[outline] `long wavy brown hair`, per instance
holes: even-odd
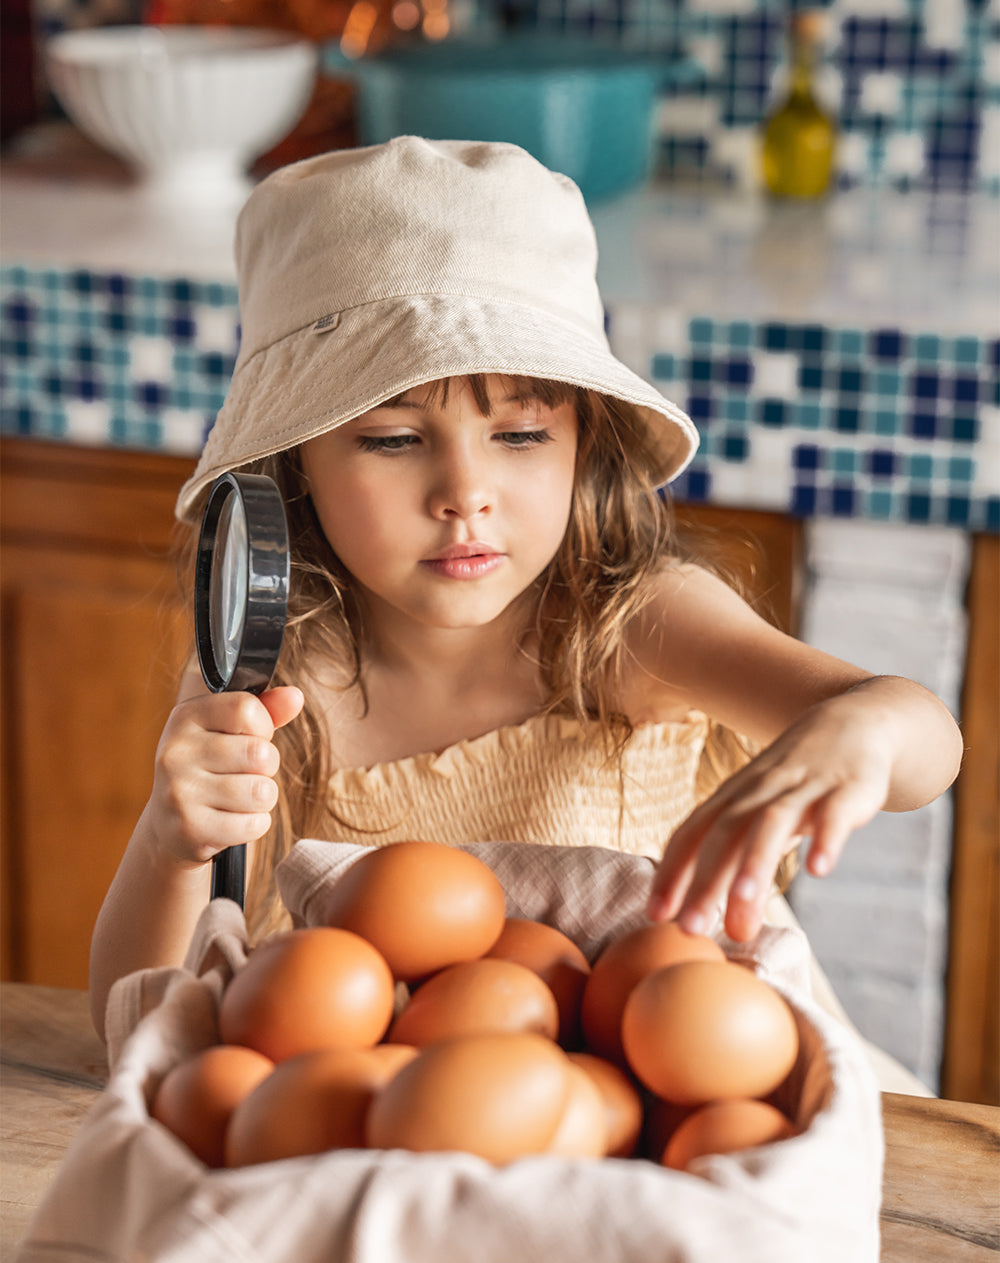
[[[657,462],[635,407],[581,388],[543,380],[512,378],[512,388],[550,407],[572,401],[580,424],[569,524],[559,550],[537,582],[533,613],[524,630],[525,639],[533,635],[546,698],[543,710],[599,723],[611,759],[620,753],[632,732],[630,722],[617,706],[627,627],[655,592],[655,580],[664,567],[694,558],[678,539],[668,498],[656,489]],[[354,581],[328,544],[309,498],[298,449],[293,448],[245,466],[245,471],[267,474],[277,482],[286,503],[291,547],[291,579],[288,622],[274,685],[303,680],[308,665],[322,659],[335,665],[346,687],[364,691],[365,610]],[[247,893],[247,921],[252,940],[287,924],[273,875],[278,864],[298,837],[322,837],[329,812],[327,785],[332,768],[325,725],[307,697],[302,715],[274,735],[281,757],[279,802],[268,834],[256,844]],[[748,741],[713,723],[700,765],[695,792],[700,800],[753,755]],[[483,415],[490,415],[491,399],[486,375],[465,378]],[[448,380],[430,386],[445,398],[451,384]]]

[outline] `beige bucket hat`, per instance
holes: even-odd
[[[632,403],[641,411],[658,457],[660,482],[667,482],[688,464],[697,446],[697,431],[688,417],[610,353],[596,280],[597,241],[581,195],[573,181],[549,170],[512,144],[426,140],[406,135],[379,146],[330,152],[277,170],[254,190],[237,219],[236,242],[242,341],[230,389],[193,475],[179,492],[177,517],[194,521],[209,485],[222,473],[322,434],[418,384],[473,373],[524,375],[574,384]]]

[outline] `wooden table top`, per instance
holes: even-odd
[[[951,1101],[883,1094],[883,1115],[886,1144],[882,1220],[881,1263],[1000,1263],[1000,1108]],[[9,1257],[47,1187],[72,1136],[107,1079],[105,1049],[91,1028],[87,996],[84,992],[4,982],[0,988],[0,1067],[3,1104],[0,1116],[0,1257]]]

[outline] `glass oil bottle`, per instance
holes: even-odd
[[[830,187],[836,146],[837,128],[833,118],[819,103],[815,94],[815,75],[824,14],[816,11],[802,11],[792,14],[789,31],[790,81],[787,94],[764,124],[761,151],[761,161],[764,184],[771,194],[779,198],[812,199],[822,196]]]

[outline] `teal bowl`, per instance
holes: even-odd
[[[591,41],[533,36],[509,36],[492,39],[459,39],[394,48],[369,58],[349,60],[334,46],[324,50],[323,67],[328,75],[352,77],[357,87],[356,121],[359,145],[377,144],[406,133],[430,139],[501,141],[519,144],[546,166],[575,180],[588,203],[608,198],[646,182],[653,162],[657,106],[662,95],[692,80],[699,71],[694,62],[673,53],[641,54]]]

